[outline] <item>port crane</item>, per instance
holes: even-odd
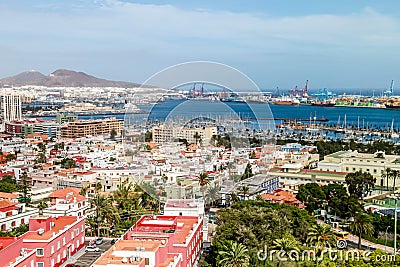
[[[384,95],[389,98],[393,96],[393,90],[394,84],[394,80],[392,80],[391,83],[390,87],[384,92]]]
[[[307,97],[308,95],[308,80],[306,80],[306,83],[304,88],[298,88],[298,86],[295,86],[295,88],[288,91],[290,95],[290,96],[295,97]]]
[[[316,93],[312,94],[312,96],[316,96],[318,101],[323,102],[328,100],[337,95],[328,90],[328,88],[323,88],[319,90]]]

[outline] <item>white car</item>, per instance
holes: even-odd
[[[85,252],[99,252],[100,250],[98,247],[94,246],[88,246],[85,248]]]

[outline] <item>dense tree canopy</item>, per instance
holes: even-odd
[[[365,197],[371,192],[374,185],[375,185],[376,179],[369,173],[368,172],[356,171],[357,172],[348,173],[345,178],[349,193],[352,194],[356,195],[359,199],[363,199]]]

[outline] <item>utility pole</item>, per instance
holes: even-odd
[[[395,205],[395,210],[394,214],[395,218],[394,233],[394,254],[396,257],[397,249],[397,200],[398,200],[396,197],[395,202],[396,202]]]

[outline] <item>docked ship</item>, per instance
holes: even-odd
[[[282,96],[282,97],[275,100],[274,103],[274,104],[279,105],[293,105],[297,106],[300,105],[300,101],[298,99],[294,98],[293,98]]]
[[[330,107],[333,107],[337,104],[333,101],[314,101],[316,102],[312,102],[311,105],[314,106]]]
[[[386,108],[400,109],[400,99],[396,98],[390,98],[385,104]]]

